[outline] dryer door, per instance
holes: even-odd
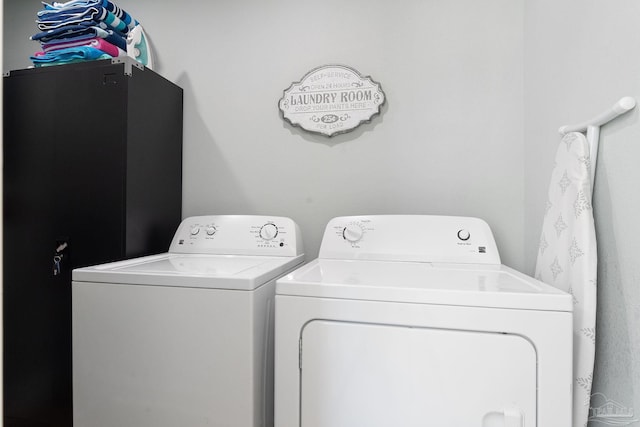
[[[316,320],[309,323],[303,328],[301,348],[301,427],[459,427],[463,426],[494,427],[536,427],[536,351],[532,344],[521,336],[493,333]]]

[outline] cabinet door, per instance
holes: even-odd
[[[40,110],[51,110],[56,106],[50,85],[40,79],[4,79],[4,176],[3,199],[4,206],[3,251],[4,392],[5,425],[10,426],[18,419],[27,419],[41,412],[51,415],[57,408],[50,388],[57,380],[59,360],[56,355],[58,329],[65,327],[67,315],[64,306],[66,291],[64,283],[52,278],[53,255],[55,234],[52,228],[54,189],[54,146],[51,142],[52,133],[46,118],[40,117]]]
[[[115,74],[110,67],[53,67],[49,70],[32,70],[5,78],[4,191],[4,395],[5,425],[37,425],[70,426],[72,418],[71,357],[71,294],[70,281],[72,268],[117,259],[123,253],[124,148],[126,141],[124,116],[126,83],[125,76]],[[67,244],[58,274],[54,276],[54,256],[61,243]]]
[[[536,352],[531,343],[520,336],[503,334],[328,321],[313,321],[305,326],[302,336],[301,369],[301,427],[385,427],[392,426],[415,427],[459,427],[463,426],[494,427],[502,426],[525,427],[536,427]]]

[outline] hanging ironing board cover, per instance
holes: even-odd
[[[597,258],[595,227],[592,210],[589,148],[586,138],[582,133],[572,132],[564,136],[556,154],[555,167],[552,174],[535,272],[536,278],[571,294],[574,302],[573,337],[573,372],[574,376],[573,391],[573,427],[585,427],[588,420],[595,351],[595,341]]]

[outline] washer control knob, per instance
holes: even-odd
[[[343,238],[349,242],[354,243],[358,242],[364,235],[364,231],[360,225],[356,224],[348,224],[343,230]]]
[[[209,236],[213,236],[216,232],[217,231],[215,227],[213,226],[207,226],[206,230],[206,234]]]
[[[465,229],[462,229],[458,231],[457,235],[459,239],[463,241],[467,241],[470,237],[470,235],[469,231]]]
[[[196,225],[197,226],[192,226],[190,230],[190,234],[193,236],[197,235],[199,233],[200,229],[200,227]]]
[[[265,240],[271,240],[275,238],[278,234],[278,228],[275,224],[271,223],[266,223],[268,224],[263,225],[260,230],[260,237]]]

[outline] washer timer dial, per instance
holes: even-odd
[[[344,239],[351,243],[355,243],[361,240],[364,234],[364,230],[359,224],[355,223],[351,223],[344,227],[342,234]]]
[[[261,238],[268,241],[272,240],[277,236],[279,231],[277,226],[275,224],[271,223],[267,223],[261,227],[259,234]]]

